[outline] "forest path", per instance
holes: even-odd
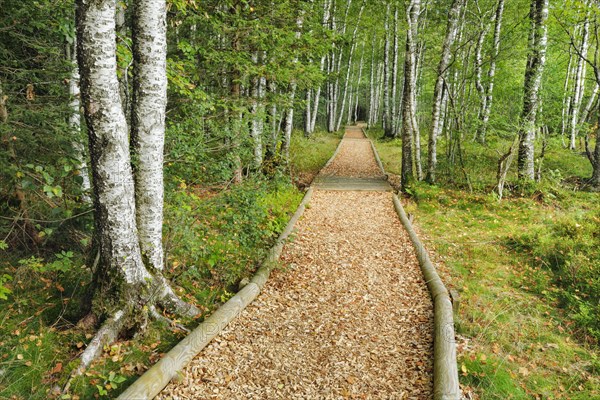
[[[350,187],[377,180],[382,181],[383,174],[376,161],[369,140],[358,130],[349,127],[334,160],[322,170],[309,206],[296,226],[295,238],[286,244],[281,260],[284,268],[273,272],[262,293],[188,365],[179,381],[170,383],[157,398],[162,399],[328,399],[352,398],[383,399],[428,399],[432,397],[433,339],[433,306],[412,245],[394,210],[392,196],[383,185],[374,190],[342,190],[352,180]],[[333,190],[323,190],[336,183],[348,179]]]

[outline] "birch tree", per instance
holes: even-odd
[[[84,145],[81,140],[82,133],[81,128],[81,114],[80,109],[81,107],[79,81],[80,81],[79,70],[77,63],[77,41],[75,37],[72,44],[67,44],[67,54],[72,64],[71,76],[69,80],[69,89],[70,101],[69,106],[71,110],[69,117],[69,126],[74,137],[72,141],[73,150],[77,159],[79,175],[81,178],[81,189],[83,194],[81,199],[86,203],[91,203],[91,198],[89,193],[91,192],[91,185],[86,157],[87,152]]]
[[[490,59],[490,64],[487,75],[487,84],[484,90],[484,96],[480,107],[479,116],[480,123],[476,132],[476,138],[480,143],[485,143],[488,125],[491,112],[496,69],[496,62],[499,54],[501,42],[501,31],[504,6],[504,0],[498,0],[497,6],[494,16],[494,26],[493,47]]]
[[[77,0],[78,58],[81,76],[81,90],[89,136],[94,192],[95,229],[101,260],[93,280],[96,301],[93,312],[105,321],[82,355],[78,373],[82,372],[102,350],[104,345],[114,340],[122,330],[143,324],[144,316],[158,305],[176,310],[182,314],[192,316],[200,312],[197,308],[184,303],[177,297],[161,275],[163,259],[160,237],[162,221],[162,146],[166,97],[166,72],[165,68],[166,46],[166,6],[164,1],[139,0],[136,4],[134,33],[136,44],[136,84],[133,114],[135,119],[134,150],[137,174],[135,184],[131,163],[126,120],[121,104],[117,74],[115,36],[115,2],[106,0]],[[148,197],[160,198],[160,203]]]
[[[445,82],[446,80],[446,72],[450,63],[452,48],[457,35],[459,18],[465,0],[453,0],[451,7],[448,14],[448,22],[446,36],[442,48],[442,52],[439,64],[437,70],[437,77],[434,89],[434,95],[431,127],[428,145],[428,163],[426,179],[431,184],[435,183],[436,178],[437,158],[437,139],[441,132],[441,123],[440,119],[442,111],[442,103]]]
[[[535,180],[534,159],[534,144],[536,125],[536,119],[539,106],[539,91],[546,58],[547,36],[548,0],[531,0],[530,13],[530,28],[528,50],[528,57],[525,74],[523,107],[520,119],[518,161],[518,171],[519,179],[530,180]]]
[[[576,146],[576,141],[581,104],[585,90],[585,82],[586,68],[587,64],[585,60],[587,56],[589,44],[589,11],[585,17],[582,29],[581,45],[579,48],[576,72],[574,78],[574,87],[573,96],[571,97],[570,116],[571,116],[569,126],[570,134],[569,149],[575,150]]]
[[[407,3],[406,16],[408,24],[406,38],[403,95],[402,106],[402,156],[401,181],[402,189],[406,190],[414,179],[413,159],[412,155],[413,137],[417,133],[415,123],[416,119],[415,112],[416,108],[414,103],[416,99],[416,43],[418,32],[418,26],[421,2],[420,0],[411,0]]]
[[[384,51],[384,58],[383,63],[384,63],[383,86],[383,121],[384,137],[389,138],[393,138],[393,133],[390,98],[390,74],[391,70],[390,59],[390,46],[391,48],[389,26],[390,5],[388,1],[386,8],[386,13],[384,29],[385,38]]]

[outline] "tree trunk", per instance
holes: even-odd
[[[162,227],[162,143],[164,132],[138,119],[149,118],[152,123],[160,125],[164,118],[166,81],[164,60],[166,39],[165,2],[139,0],[136,5],[138,50],[145,53],[137,53],[137,83],[134,113],[136,119],[137,191],[134,184],[126,120],[119,94],[119,83],[117,77],[115,27],[115,1],[77,0],[77,19],[78,55],[81,77],[81,91],[88,131],[93,179],[96,236],[101,256],[101,262],[95,273],[92,289],[96,293],[95,312],[107,320],[83,353],[79,373],[102,351],[103,345],[115,339],[122,328],[135,326],[146,313],[145,305],[157,303],[173,306],[186,315],[195,316],[199,310],[182,302],[173,292],[160,273],[162,266],[162,243],[154,241]],[[144,265],[141,244],[151,267],[157,271],[152,275]],[[142,194],[142,190],[161,199],[160,205]],[[142,240],[138,228],[136,214],[141,219],[140,230],[146,230]],[[147,106],[145,95],[152,97],[153,107]],[[151,39],[153,44],[144,46],[144,41]],[[150,176],[157,180],[150,182],[143,181]],[[153,169],[150,165],[156,165],[160,171]],[[136,197],[141,201],[136,206]],[[160,161],[155,164],[154,156]]]
[[[528,60],[525,73],[524,90],[524,99],[519,136],[518,169],[519,179],[526,180],[534,180],[535,176],[534,165],[534,143],[536,124],[536,117],[539,105],[539,97],[538,95],[546,58],[547,36],[548,0],[531,0],[531,7],[530,11],[531,27]]]
[[[585,82],[586,64],[585,60],[587,56],[589,44],[589,15],[586,15],[582,32],[582,39],[575,77],[574,86],[574,91],[572,99],[572,104],[570,108],[571,118],[569,126],[570,130],[570,135],[569,148],[574,151],[576,147],[576,140],[578,129],[578,125],[581,103],[585,89]]]
[[[166,53],[167,49],[166,36],[166,5],[164,1],[142,1],[134,2],[133,17],[133,45],[134,71],[132,104],[134,112],[132,116],[131,142],[133,147],[137,223],[142,254],[148,266],[154,271],[162,271],[164,266],[162,243],[163,201],[164,197],[163,186],[163,161],[165,122],[165,113],[167,100]]]
[[[264,92],[264,77],[257,76],[252,79],[251,86],[251,107],[250,111],[252,115],[252,124],[250,133],[253,144],[253,169],[256,171],[261,167],[263,159],[262,139],[264,127],[264,106],[263,102]],[[259,61],[258,51],[253,54],[253,62],[258,65]]]
[[[384,138],[393,138],[393,132],[390,105],[390,74],[391,70],[390,59],[390,46],[391,48],[390,39],[389,24],[390,4],[388,1],[386,11],[386,16],[384,26],[385,41],[384,48],[384,60],[383,89],[383,120]]]
[[[437,139],[441,132],[441,127],[440,118],[442,110],[443,87],[447,69],[450,63],[452,48],[454,42],[456,38],[460,13],[464,4],[464,0],[454,0],[448,14],[448,22],[446,34],[442,49],[442,53],[437,72],[437,77],[434,89],[434,98],[432,116],[432,125],[429,137],[428,155],[427,182],[434,185],[437,165]]]
[[[312,98],[312,89],[308,89],[306,90],[305,99],[305,108],[304,131],[304,135],[306,138],[310,137],[311,133],[312,110],[311,104]]]
[[[498,0],[495,16],[495,24],[493,42],[493,49],[488,72],[488,82],[485,91],[485,99],[481,113],[481,121],[476,135],[478,142],[485,143],[493,99],[493,92],[495,77],[496,63],[499,53],[501,41],[500,35],[504,8],[504,0]]]
[[[296,79],[292,78],[290,85],[289,99],[290,105],[286,112],[285,119],[284,137],[282,141],[282,148],[281,152],[283,161],[286,166],[289,162],[289,150],[291,142],[291,137],[293,128],[294,106],[297,84]],[[296,21],[297,29],[295,36],[296,41],[298,42],[301,36],[301,32],[303,25],[303,15],[300,15]],[[298,64],[298,58],[296,57],[292,60],[292,64]]]
[[[81,187],[82,193],[82,201],[86,203],[91,203],[91,185],[86,157],[86,150],[81,138],[82,133],[81,128],[81,114],[80,110],[81,106],[79,82],[80,78],[79,71],[77,64],[77,40],[75,39],[73,45],[68,45],[67,47],[69,58],[73,65],[69,82],[70,107],[71,111],[69,118],[69,126],[72,133],[75,137],[72,141],[72,145],[78,165],[77,168],[82,179]]]
[[[371,57],[370,81],[369,92],[369,103],[368,126],[371,127],[374,125],[375,102],[376,86],[375,77],[376,73],[375,72],[375,43],[376,43],[375,39],[375,35],[373,35]]]
[[[397,111],[398,79],[398,60],[399,56],[398,31],[398,6],[396,3],[394,12],[393,47],[392,78],[391,99],[391,121],[392,137],[396,138],[398,134],[397,125],[397,120],[398,116]]]
[[[402,112],[403,119],[402,128],[402,158],[401,181],[402,190],[406,191],[414,179],[413,161],[412,156],[413,137],[415,134],[415,129],[414,122],[416,119],[414,114],[416,109],[414,103],[416,99],[415,91],[416,81],[415,72],[416,74],[416,43],[418,32],[418,20],[421,4],[420,0],[411,0],[407,6],[406,15],[408,24],[406,40],[403,95]]]
[[[310,117],[310,127],[308,133],[307,131],[308,136],[313,133],[314,133],[315,129],[319,106],[322,87],[320,84],[316,89],[314,98],[312,111]],[[331,0],[324,0],[323,6],[324,4],[323,14],[322,25],[326,27],[329,23],[331,12]],[[320,63],[320,72],[323,72],[325,67],[326,56],[322,56]]]
[[[343,116],[348,95],[348,89],[350,81],[350,76],[352,68],[353,57],[356,46],[356,37],[360,23],[363,11],[364,11],[366,0],[363,0],[357,18],[355,22],[355,27],[353,31],[349,54],[346,74],[346,78],[344,82],[344,87],[341,106],[339,114],[335,128],[336,131],[340,129]]]

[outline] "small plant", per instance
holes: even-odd
[[[108,376],[100,375],[99,377],[104,380],[103,384],[97,384],[96,386],[99,396],[108,396],[109,391],[117,389],[120,384],[126,381],[126,377],[117,374],[113,371],[111,371]]]

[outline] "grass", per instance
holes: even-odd
[[[252,274],[297,207],[303,195],[285,174],[279,172],[273,179],[253,178],[227,189],[215,189],[215,185],[203,185],[198,179],[184,180],[167,173],[164,240],[168,274],[182,297],[196,303],[205,313],[196,321],[181,321],[192,327],[235,293],[241,280]],[[12,277],[1,284],[12,292],[0,292],[8,298],[0,301],[0,399],[38,399],[61,398],[60,391],[72,369],[77,365],[79,355],[95,331],[75,326],[79,317],[79,302],[91,278],[90,268],[86,267],[84,246],[76,246],[71,242],[72,248],[59,251],[57,255],[42,253],[32,258],[29,254],[17,254],[5,245],[0,246],[0,277],[6,275]],[[113,398],[183,337],[185,333],[153,322],[142,336],[122,340],[105,349],[101,358],[80,378],[74,380],[69,395],[71,399]],[[295,180],[306,185],[331,156],[339,140],[339,136],[317,133],[310,139],[304,138],[300,132],[293,132],[291,169]],[[82,242],[90,242],[81,231],[76,231]],[[83,217],[89,226],[91,221],[90,214]],[[194,170],[204,170],[203,166],[194,165]]]
[[[314,177],[329,159],[335,150],[343,134],[342,132],[331,134],[321,131],[317,131],[309,138],[304,137],[301,132],[295,131],[292,137],[290,156],[292,176],[298,186],[303,187],[308,186]]]
[[[598,202],[598,194],[576,191],[561,178],[590,176],[589,163],[580,155],[562,150],[556,142],[551,143],[545,162],[548,179],[523,194],[517,187],[500,203],[492,193],[498,150],[508,148],[508,141],[498,140],[485,147],[465,142],[464,167],[473,185],[473,194],[467,190],[464,172],[452,171],[455,178],[450,176],[450,166],[442,156],[440,162],[440,187],[417,183],[412,191],[414,195],[405,208],[412,214],[438,264],[447,283],[459,290],[461,299],[459,313],[456,319],[461,380],[464,389],[483,399],[587,399],[600,398],[600,362],[596,340],[577,320],[576,311],[560,299],[576,289],[557,280],[557,271],[544,263],[540,248],[551,251],[557,242],[540,243],[523,239],[535,232],[546,232],[559,221],[572,220],[582,214],[588,219],[593,218]],[[386,170],[399,174],[400,164],[399,142],[380,142],[376,144]],[[593,250],[580,250],[592,262],[598,262],[597,246]],[[444,143],[441,143],[440,154],[444,154]],[[524,242],[532,246],[526,250]]]

